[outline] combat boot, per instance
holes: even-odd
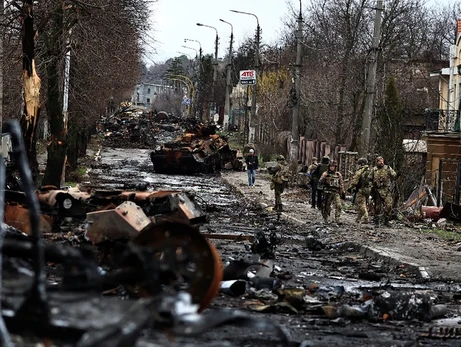
[[[384,226],[388,227],[392,227],[391,223],[390,222],[388,217],[384,217]]]

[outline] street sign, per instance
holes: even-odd
[[[184,96],[182,100],[182,104],[185,105],[189,106],[191,103],[191,99],[186,96]]]
[[[256,71],[254,70],[241,70],[240,73],[240,84],[245,85],[252,85],[256,84]]]

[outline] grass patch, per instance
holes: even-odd
[[[87,168],[85,167],[79,167],[75,170],[75,174],[79,176],[82,176],[86,174],[87,172]]]
[[[70,186],[74,186],[81,182],[83,177],[87,172],[87,168],[85,167],[79,167],[74,171],[69,173],[66,182],[66,184]]]
[[[432,229],[428,229],[424,228],[419,230],[421,233],[430,234],[434,234],[438,236],[438,237],[442,239],[447,240],[461,241],[461,233],[460,233],[456,231],[452,231],[441,229],[436,229],[438,228]]]

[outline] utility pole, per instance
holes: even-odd
[[[199,109],[199,118],[203,123],[203,112],[202,114],[203,109],[202,107],[198,107],[202,104],[199,105],[199,100],[201,92],[200,93],[201,87],[201,78],[203,75],[202,54],[202,46],[199,40],[189,39],[185,38],[184,41],[185,42],[189,41],[198,43],[199,45],[199,55],[198,53],[199,64],[198,68],[199,70],[197,78],[197,84],[195,89],[196,93],[196,104],[194,110],[195,110],[194,117],[195,119],[196,117],[197,109]],[[185,46],[181,46],[189,49],[193,49],[193,48]]]
[[[368,64],[365,105],[362,126],[362,131],[359,152],[360,157],[366,157],[369,152],[369,148],[371,127],[371,122],[373,111],[374,99],[376,91],[376,78],[377,62],[379,50],[379,45],[381,33],[381,20],[383,8],[383,0],[377,0],[377,5],[374,25],[374,29],[371,53],[370,56],[370,60]]]
[[[297,21],[297,30],[296,34],[297,44],[297,52],[295,69],[294,84],[295,89],[294,102],[292,117],[292,137],[290,145],[290,158],[291,162],[297,162],[298,155],[299,135],[299,114],[301,101],[300,84],[301,77],[302,57],[303,24],[302,9],[302,4],[300,0],[300,6],[299,15]]]
[[[217,73],[218,67],[218,56],[219,38],[218,31],[215,27],[208,25],[203,24],[201,23],[197,23],[197,26],[205,27],[209,28],[214,29],[216,33],[215,38],[215,51],[214,55],[213,74],[212,96],[213,101],[210,105],[210,116],[209,114],[210,120],[215,113],[217,113],[216,90]]]
[[[4,47],[3,43],[4,31],[5,26],[4,25],[4,1],[1,1],[0,6],[0,129],[3,123],[3,99],[4,83],[3,85],[4,79]]]
[[[257,82],[253,86],[252,94],[251,107],[251,113],[248,120],[249,124],[248,142],[251,143],[258,139],[256,137],[256,132],[255,130],[257,122],[256,116],[257,92]],[[255,14],[251,13],[234,10],[229,10],[232,12],[237,13],[254,16],[256,18],[257,24],[255,43],[255,58],[254,56],[255,61],[256,81],[260,78],[259,74],[260,66],[260,33],[261,29],[259,23],[259,19]]]
[[[257,82],[253,86],[251,105],[251,115],[252,125],[250,124],[253,139],[249,142],[254,142],[258,139],[256,135],[256,125],[260,122],[257,118],[256,112],[257,102]],[[259,57],[260,53],[260,31],[259,20],[257,20],[256,41],[255,64],[256,76],[257,80],[260,79],[259,73],[260,71],[260,61]]]
[[[230,110],[230,94],[232,89],[231,82],[232,61],[233,55],[232,53],[233,49],[233,28],[232,24],[222,19],[219,20],[231,26],[230,44],[229,47],[228,61],[226,75],[226,87],[225,96],[224,117],[223,121],[224,131],[228,130]]]

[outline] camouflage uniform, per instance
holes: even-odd
[[[351,181],[351,188],[355,190],[355,202],[357,210],[357,217],[355,221],[359,223],[363,216],[364,223],[368,223],[369,219],[367,205],[368,199],[371,192],[371,170],[368,165],[364,164],[356,172],[353,177]]]
[[[269,173],[272,174],[271,185],[271,189],[274,189],[275,197],[275,209],[279,218],[283,208],[281,197],[282,192],[283,193],[289,179],[289,167],[285,162],[284,157],[281,155],[277,157],[277,164],[273,167],[269,168]]]
[[[328,218],[331,212],[331,204],[334,203],[335,205],[335,222],[339,222],[340,215],[342,210],[342,204],[341,199],[339,195],[344,193],[344,185],[341,173],[334,170],[335,171],[330,170],[331,165],[327,171],[323,173],[321,177],[319,182],[323,185],[324,190],[324,194],[322,206],[322,215],[325,222],[328,222]],[[336,166],[334,163],[332,166]]]
[[[316,203],[317,204],[317,208],[321,210],[323,205],[323,197],[324,185],[319,181],[322,174],[328,170],[330,159],[328,156],[324,156],[322,159],[320,164],[315,168],[311,174],[311,180],[314,181],[316,194],[316,197],[313,196],[312,202],[314,206],[313,205],[314,208]],[[313,185],[313,189],[314,191],[314,187]]]
[[[317,189],[318,179],[314,178],[313,174],[318,165],[317,160],[314,156],[313,161],[313,163],[307,167],[307,174],[309,178],[309,183],[311,186],[311,207],[314,208],[316,207],[316,203]]]
[[[379,218],[384,215],[384,224],[389,226],[389,221],[391,217],[391,213],[393,202],[393,198],[391,192],[391,180],[395,179],[397,176],[396,172],[390,167],[384,164],[382,167],[375,166],[372,170],[371,174],[372,188],[373,193],[372,194],[374,202],[374,210],[375,220],[379,221]]]

